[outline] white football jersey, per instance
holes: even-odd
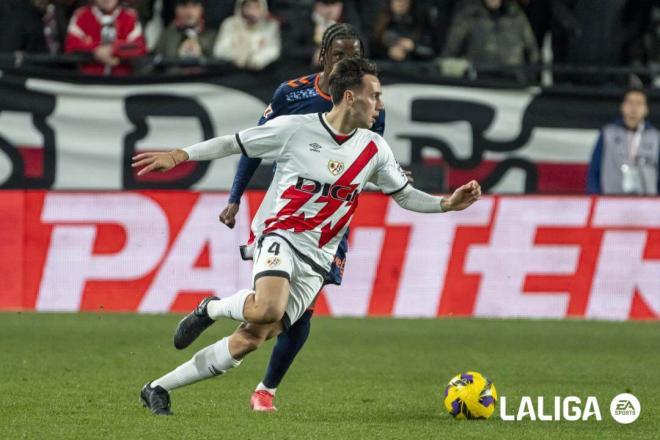
[[[260,126],[247,129],[236,134],[236,138],[244,154],[251,158],[261,158],[277,161],[276,172],[252,226],[252,232],[257,239],[262,235],[274,233],[283,237],[297,250],[318,264],[325,270],[329,270],[340,241],[346,230],[358,205],[359,195],[368,181],[374,183],[386,194],[393,194],[403,189],[408,183],[406,176],[395,159],[389,146],[381,136],[367,129],[357,129],[346,139],[339,141],[322,114],[280,116]]]

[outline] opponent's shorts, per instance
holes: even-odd
[[[313,302],[323,284],[327,273],[307,257],[298,252],[285,238],[272,234],[260,238],[254,253],[253,266],[253,284],[256,288],[257,279],[266,276],[276,276],[288,279],[290,283],[290,292],[285,314],[283,319],[285,328],[289,327],[299,319]]]

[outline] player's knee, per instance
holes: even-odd
[[[275,305],[267,305],[262,308],[261,313],[261,324],[270,324],[275,323],[281,321],[284,316],[285,310]]]
[[[253,318],[248,321],[260,324],[272,324],[280,321],[284,315],[289,294],[290,286],[288,280],[277,277],[262,277],[255,283],[256,287],[254,299]]]

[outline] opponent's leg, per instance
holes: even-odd
[[[279,335],[271,356],[262,384],[266,387],[272,389],[277,388],[297,354],[305,343],[309,335],[311,326],[311,319],[313,315],[313,310],[307,310],[293,325]]]
[[[171,415],[169,392],[177,388],[197,382],[201,380],[226,373],[231,369],[239,365],[244,356],[260,347],[263,342],[275,336],[281,332],[283,328],[281,321],[266,325],[243,324],[231,335],[197,352],[191,359],[165,375],[145,385],[140,393],[144,406],[148,407],[155,415]]]

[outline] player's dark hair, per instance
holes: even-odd
[[[327,28],[323,35],[320,48],[319,59],[319,63],[322,68],[325,67],[325,58],[335,40],[348,39],[358,41],[360,46],[360,57],[364,57],[364,46],[361,40],[358,32],[352,25],[345,23],[336,23]]]
[[[365,75],[371,75],[378,76],[376,64],[371,61],[364,58],[348,58],[337,63],[334,67],[332,72],[329,77],[329,89],[333,104],[339,104],[343,98],[345,91],[350,89],[353,90],[359,89],[363,86],[362,79]]]

